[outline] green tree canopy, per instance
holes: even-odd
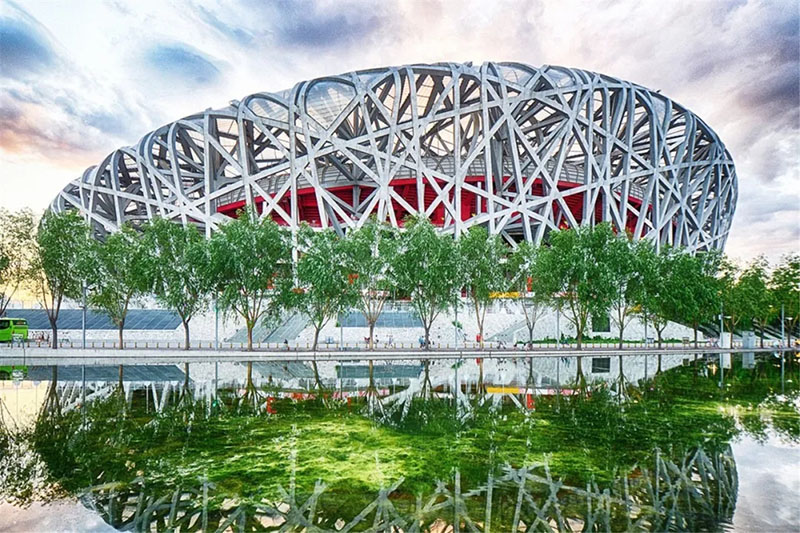
[[[28,274],[28,281],[31,291],[45,310],[51,327],[51,345],[54,350],[58,347],[58,330],[57,323],[62,303],[65,298],[77,300],[82,297],[83,287],[89,274],[86,269],[87,265],[87,255],[92,245],[87,224],[76,212],[70,211],[58,213],[47,211],[41,220],[35,240],[35,247]]]
[[[25,281],[28,275],[35,249],[36,217],[30,209],[24,209],[14,212],[0,207],[0,316],[4,315],[6,309],[16,292]]]
[[[144,248],[142,234],[128,225],[124,225],[120,230],[107,236],[104,242],[93,241],[88,262],[89,295],[89,303],[107,314],[114,324],[118,327],[119,349],[124,349],[123,331],[130,304],[134,302],[149,291],[149,277],[147,271],[147,252]]]
[[[613,293],[611,299],[611,320],[617,328],[619,348],[623,349],[624,331],[642,300],[645,287],[644,270],[649,267],[652,261],[650,256],[654,254],[651,243],[644,241],[633,241],[626,235],[617,235],[610,241],[609,262],[607,266]]]
[[[247,328],[248,350],[253,350],[253,327],[265,317],[274,317],[280,312],[286,293],[286,287],[291,284],[291,248],[285,231],[270,218],[259,218],[255,211],[251,208],[240,212],[238,218],[222,225],[209,241],[208,275],[216,290],[219,308],[227,312],[232,312],[242,317]]]
[[[539,248],[528,241],[522,241],[513,252],[506,263],[507,277],[511,288],[519,293],[518,301],[523,311],[528,331],[528,343],[532,345],[533,337],[533,332],[537,322],[546,310],[550,297],[541,279],[544,274],[539,257]]]
[[[693,328],[695,346],[697,346],[697,333],[699,325],[713,320],[720,310],[720,281],[717,276],[722,258],[721,254],[715,251],[698,253],[693,255],[683,250],[676,249],[670,253],[667,266],[668,271],[660,297],[661,316],[675,322],[689,325]]]
[[[779,313],[782,306],[784,318],[786,317],[785,324],[788,328],[788,340],[791,344],[792,332],[800,320],[800,254],[791,254],[784,257],[772,273],[769,284],[774,294]]]
[[[612,243],[616,237],[609,224],[603,223],[594,227],[582,226],[576,229],[555,231],[550,234],[549,245],[540,250],[540,281],[545,291],[550,294],[552,303],[561,311],[565,312],[566,317],[575,326],[578,348],[582,348],[583,337],[590,315],[608,313],[614,295],[613,278],[610,271]]]
[[[759,327],[760,346],[764,348],[764,331],[766,327],[780,312],[775,293],[770,286],[769,264],[764,257],[760,256],[754,260],[747,266],[742,275],[742,280],[747,289],[748,297],[750,301],[750,310],[752,318]]]
[[[160,218],[155,218],[144,227],[144,244],[143,248],[146,252],[148,281],[150,289],[161,304],[176,311],[180,317],[184,328],[184,348],[188,350],[190,346],[190,335],[189,324],[193,316],[208,307],[211,284],[208,274],[206,246],[207,242],[195,226],[185,226]]]
[[[425,346],[430,347],[430,331],[433,323],[440,313],[451,306],[460,286],[459,264],[454,240],[449,236],[440,234],[428,219],[410,219],[406,225],[406,230],[401,237],[401,245],[395,267],[400,291],[408,295],[423,325]]]
[[[320,331],[331,318],[346,310],[355,303],[356,297],[345,252],[346,242],[339,238],[333,230],[315,231],[305,224],[300,230],[298,237],[301,252],[295,270],[297,285],[292,293],[292,307],[304,314],[308,317],[314,330],[313,350],[317,349]]]
[[[485,315],[488,307],[492,301],[492,294],[506,291],[508,287],[508,279],[506,275],[506,264],[509,250],[498,235],[489,235],[486,229],[480,226],[473,226],[457,241],[457,247],[460,265],[461,285],[466,291],[475,313],[481,348],[484,344],[484,329]]]
[[[350,282],[357,297],[355,303],[365,318],[369,331],[369,348],[373,348],[375,325],[383,310],[385,303],[397,289],[396,271],[394,267],[400,241],[397,230],[389,225],[370,220],[361,227],[348,233],[344,243],[344,254]]]

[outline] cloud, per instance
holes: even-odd
[[[800,4],[778,0],[753,0],[655,3],[636,0],[547,2],[539,0],[376,2],[365,0],[275,0],[182,0],[170,3],[148,0],[131,3],[109,0],[100,4],[62,7],[58,4],[29,2],[24,10],[9,2],[0,8],[0,52],[14,60],[0,66],[16,73],[0,80],[0,149],[56,161],[79,154],[102,152],[133,143],[155,125],[259,91],[279,91],[301,81],[362,68],[436,61],[516,61],[536,66],[546,64],[581,68],[614,76],[656,89],[694,112],[718,133],[735,160],[741,190],[728,249],[734,255],[777,254],[800,247],[800,211],[791,208],[800,188]],[[125,31],[97,32],[97,27],[120,29]],[[1,166],[0,175],[12,172]]]
[[[271,36],[273,43],[277,46],[293,49],[329,51],[350,46],[368,39],[388,24],[389,14],[384,4],[372,2],[346,1],[338,2],[327,2],[279,0],[271,5],[251,0],[242,5],[244,11],[249,12],[262,24],[262,31]]]
[[[237,26],[232,21],[228,22],[224,21],[213,11],[201,4],[196,4],[194,7],[200,20],[208,26],[215,30],[220,34],[241,46],[248,46],[254,43],[254,37],[251,32],[243,28]]]
[[[207,56],[190,46],[182,43],[159,43],[150,47],[145,51],[144,58],[145,63],[149,68],[160,76],[166,76],[174,80],[184,81],[188,84],[198,84],[203,85],[213,83],[219,79],[221,72]]]
[[[53,162],[69,162],[89,155],[96,156],[112,149],[134,129],[141,128],[142,118],[138,106],[132,104],[130,97],[92,77],[61,54],[63,50],[39,22],[16,4],[1,4],[0,37],[0,151],[12,158],[44,157]]]
[[[9,17],[0,17],[0,77],[7,77],[12,78],[23,77],[31,73],[40,72],[46,68],[52,66],[55,61],[54,53],[46,37],[34,27],[25,21]]]

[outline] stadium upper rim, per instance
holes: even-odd
[[[606,221],[638,238],[698,250],[723,249],[736,205],[737,181],[733,160],[715,132],[697,116],[658,92],[602,74],[561,67],[488,62],[481,65],[454,63],[422,64],[366,70],[300,82],[288,91],[252,94],[221,109],[204,111],[162,126],[144,136],[135,146],[120,148],[65,187],[51,204],[52,211],[79,209],[99,238],[127,223],[137,226],[156,216],[198,226],[208,235],[246,205],[254,205],[260,214],[296,230],[302,221],[316,227],[332,227],[341,232],[361,225],[371,216],[400,227],[406,214],[423,214],[446,232],[459,234],[473,225],[483,225],[512,244],[525,239],[539,244],[550,230]]]

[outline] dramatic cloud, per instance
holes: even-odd
[[[54,61],[54,55],[45,37],[24,21],[2,16],[0,20],[0,77],[16,77],[41,70],[52,65]]]
[[[144,55],[145,63],[158,77],[169,77],[171,82],[179,81],[188,85],[193,84],[208,84],[217,81],[221,74],[220,70],[201,52],[187,45],[180,43],[174,44],[157,44],[148,48]]]
[[[0,176],[30,172],[54,191],[80,172],[72,163],[95,164],[113,147],[132,144],[159,124],[260,91],[279,91],[303,80],[365,68],[421,62],[456,61],[517,61],[534,65],[564,65],[605,73],[656,89],[698,114],[718,133],[735,160],[740,181],[739,203],[727,249],[732,255],[747,258],[763,252],[773,257],[800,248],[800,19],[799,3],[776,0],[645,2],[638,0],[564,1],[480,0],[393,2],[318,0],[263,2],[256,0],[195,0],[82,3],[29,3],[23,8],[0,0]],[[51,197],[0,197],[3,204],[43,206]]]

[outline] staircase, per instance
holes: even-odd
[[[528,334],[526,321],[524,319],[513,323],[499,332],[486,339],[490,342],[497,342],[501,341],[508,345],[512,345],[518,340],[523,340],[527,341],[527,336]],[[523,335],[519,335],[521,331]]]
[[[258,323],[253,330],[253,343],[278,343],[287,340],[293,340],[307,327],[308,323],[307,319],[302,315],[298,313],[282,315],[280,325]],[[246,328],[242,328],[224,342],[231,343],[247,343],[247,332]]]

